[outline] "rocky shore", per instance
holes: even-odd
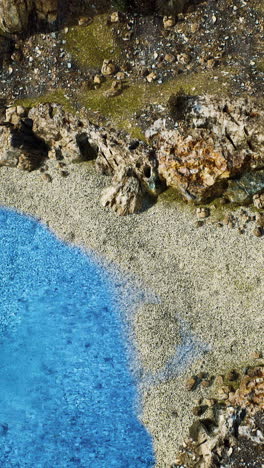
[[[123,1],[111,6],[106,2],[94,2],[94,7],[83,2],[60,10],[57,2],[24,1],[20,2],[1,0],[0,5],[1,18],[0,45],[0,143],[0,203],[37,217],[68,242],[73,242],[99,255],[125,282],[120,288],[124,313],[128,321],[129,339],[136,352],[132,366],[139,380],[142,420],[153,437],[158,468],[260,467],[263,463],[263,287],[264,171],[263,50],[263,7],[259,1],[178,2],[167,2],[164,11],[158,3],[135,1],[132,9]],[[135,285],[135,311],[126,295],[126,284]],[[139,289],[145,292],[145,301],[140,304]]]

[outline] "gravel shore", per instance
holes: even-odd
[[[128,313],[131,308],[131,298],[124,293],[130,282],[142,286],[147,302],[139,305],[131,316],[129,329],[133,344],[137,351],[137,358],[142,368],[139,387],[141,392],[142,419],[153,436],[158,468],[169,468],[175,462],[177,447],[183,442],[193,417],[191,410],[196,400],[209,394],[210,389],[200,388],[191,392],[186,390],[186,379],[200,372],[207,372],[215,375],[232,368],[251,364],[250,353],[263,348],[263,284],[264,238],[256,238],[249,229],[242,236],[236,230],[224,225],[221,229],[209,223],[199,228],[195,226],[194,210],[187,205],[166,201],[162,195],[156,204],[140,214],[120,217],[100,207],[101,190],[111,182],[108,178],[97,174],[92,163],[71,164],[68,177],[61,177],[58,171],[50,172],[52,181],[44,180],[39,170],[29,173],[5,167],[1,168],[0,204],[34,216],[46,223],[59,237],[93,251],[113,268],[119,269],[119,275],[128,281],[123,287],[123,307]]]

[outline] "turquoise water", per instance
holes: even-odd
[[[91,258],[79,249],[62,243],[46,228],[35,220],[2,207],[0,211],[0,360],[0,467],[30,468],[81,467],[86,468],[131,467],[150,467],[154,465],[154,459],[151,438],[137,417],[135,409],[136,393],[136,383],[129,371],[123,335],[110,276]]]

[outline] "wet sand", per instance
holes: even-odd
[[[242,235],[226,226],[219,228],[208,223],[204,227],[196,228],[193,210],[186,206],[172,202],[168,203],[161,197],[157,203],[141,214],[119,217],[100,206],[101,189],[110,184],[110,179],[96,173],[92,163],[80,165],[72,164],[69,168],[70,175],[64,179],[55,169],[49,171],[52,177],[52,183],[43,180],[39,171],[28,173],[9,168],[0,168],[1,179],[0,204],[34,216],[46,223],[59,237],[92,250],[120,272],[119,276],[128,281],[121,289],[124,311],[130,311],[131,296],[124,294],[132,280],[148,292],[148,303],[140,304],[130,319],[131,338],[137,351],[137,358],[143,369],[140,386],[142,407],[142,419],[153,436],[158,468],[168,468],[175,462],[177,448],[188,432],[189,425],[194,417],[191,410],[198,398],[210,394],[210,389],[198,389],[193,392],[186,391],[186,379],[199,372],[220,373],[234,367],[250,364],[250,353],[263,348],[263,285],[264,239],[255,237],[249,229]]]

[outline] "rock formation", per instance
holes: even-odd
[[[185,468],[214,468],[218,467],[229,468],[235,468],[245,466],[249,468],[259,466],[264,462],[264,423],[263,419],[264,401],[264,369],[263,364],[249,369],[243,375],[233,370],[225,376],[218,376],[215,382],[222,382],[222,386],[218,387],[213,399],[207,399],[199,407],[194,407],[194,413],[203,413],[202,417],[194,422],[190,429],[190,438],[179,454],[176,465]]]
[[[0,0],[0,28],[7,33],[21,33],[27,30],[27,29],[31,15],[35,13],[38,20],[44,21],[49,23],[53,23],[56,21],[57,17],[58,0]]]
[[[167,186],[171,186],[177,188],[187,200],[192,200],[198,202],[203,202],[222,194],[227,187],[233,177],[238,177],[247,172],[255,173],[258,178],[258,172],[264,165],[264,114],[262,109],[258,107],[257,103],[246,99],[228,100],[210,96],[196,97],[175,96],[170,99],[169,105],[172,117],[178,127],[174,130],[163,129],[156,135],[157,157],[159,165],[158,173],[165,181]],[[255,188],[255,193],[264,189],[260,182]]]
[[[33,0],[0,0],[0,26],[3,31],[10,33],[19,33],[26,30],[28,25],[29,17],[33,7]]]
[[[44,147],[49,149],[48,158],[63,159],[67,163],[84,160],[96,159],[96,168],[102,173],[113,177],[111,186],[102,196],[102,204],[111,208],[120,215],[130,214],[139,210],[145,195],[149,194],[157,197],[164,188],[171,187],[178,189],[186,200],[198,203],[223,195],[233,201],[244,203],[254,202],[258,206],[262,205],[258,200],[264,190],[263,175],[264,160],[263,147],[263,136],[264,120],[263,111],[257,107],[257,103],[241,99],[234,102],[208,96],[200,97],[190,97],[178,96],[172,107],[172,111],[177,127],[172,130],[154,123],[153,128],[148,130],[149,139],[153,146],[139,141],[131,141],[127,134],[94,125],[84,116],[80,118],[64,111],[61,106],[54,104],[39,105],[27,111],[22,106],[7,108],[0,135],[1,146],[4,150],[1,159],[1,165],[18,166],[30,170],[40,165],[45,152]],[[37,158],[34,138],[43,142]],[[14,139],[14,135],[18,137],[19,143]],[[30,159],[31,164],[24,163]]]

